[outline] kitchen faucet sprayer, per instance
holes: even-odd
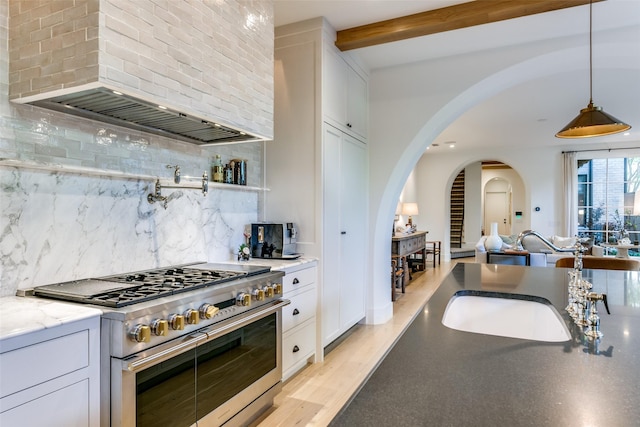
[[[603,334],[600,330],[600,318],[598,315],[596,306],[598,301],[602,301],[608,314],[610,314],[606,294],[600,294],[591,292],[586,295],[586,299],[590,304],[590,313],[588,319],[587,318],[588,327],[585,332],[585,334],[588,338],[595,339],[601,338]]]

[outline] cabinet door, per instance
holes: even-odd
[[[335,126],[343,129],[347,123],[347,85],[348,87],[347,65],[334,46],[324,45],[323,70],[323,89],[322,100],[324,120],[328,121]]]
[[[368,85],[366,80],[352,68],[348,67],[347,102],[347,128],[357,136],[365,140],[368,133]]]
[[[366,243],[367,205],[367,166],[366,145],[345,134],[341,146],[340,205],[341,234],[340,257],[341,261],[340,272],[340,317],[343,331],[351,327],[363,318],[365,314],[365,268],[367,247]]]
[[[341,255],[340,251],[342,238],[340,217],[341,213],[341,179],[340,156],[343,133],[330,125],[325,124],[323,134],[323,229],[322,270],[322,340],[324,347],[340,335],[341,324],[340,317],[341,293]]]

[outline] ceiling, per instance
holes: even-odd
[[[594,103],[602,107],[608,113],[632,125],[629,135],[620,134],[603,137],[574,140],[562,140],[552,137],[556,132],[574,118],[589,102],[589,59],[588,54],[589,6],[581,6],[395,42],[353,50],[371,70],[395,66],[412,62],[436,60],[443,57],[531,43],[539,43],[563,37],[584,37],[585,65],[584,76],[562,73],[530,81],[500,93],[471,108],[450,125],[434,142],[439,145],[431,150],[447,149],[445,142],[455,141],[456,150],[480,146],[553,145],[566,149],[577,149],[611,147],[640,147],[640,47],[640,0],[607,0],[593,5],[593,39],[596,47],[598,34],[614,33],[617,29],[631,29],[637,37],[637,51],[631,53],[632,70],[598,69],[597,50],[594,48]],[[445,0],[275,0],[275,25],[279,26],[323,15],[338,31],[353,27],[463,3],[465,1]]]

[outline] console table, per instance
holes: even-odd
[[[392,258],[398,260],[404,270],[404,277],[402,287],[402,291],[404,294],[404,288],[410,277],[410,270],[408,266],[407,257],[408,256],[415,253],[421,253],[423,259],[426,259],[426,235],[429,231],[418,231],[408,234],[397,234],[392,237]],[[395,284],[392,280],[392,290],[392,301],[395,301]]]

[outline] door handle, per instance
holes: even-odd
[[[341,231],[341,235],[346,235],[347,234],[346,231]]]

